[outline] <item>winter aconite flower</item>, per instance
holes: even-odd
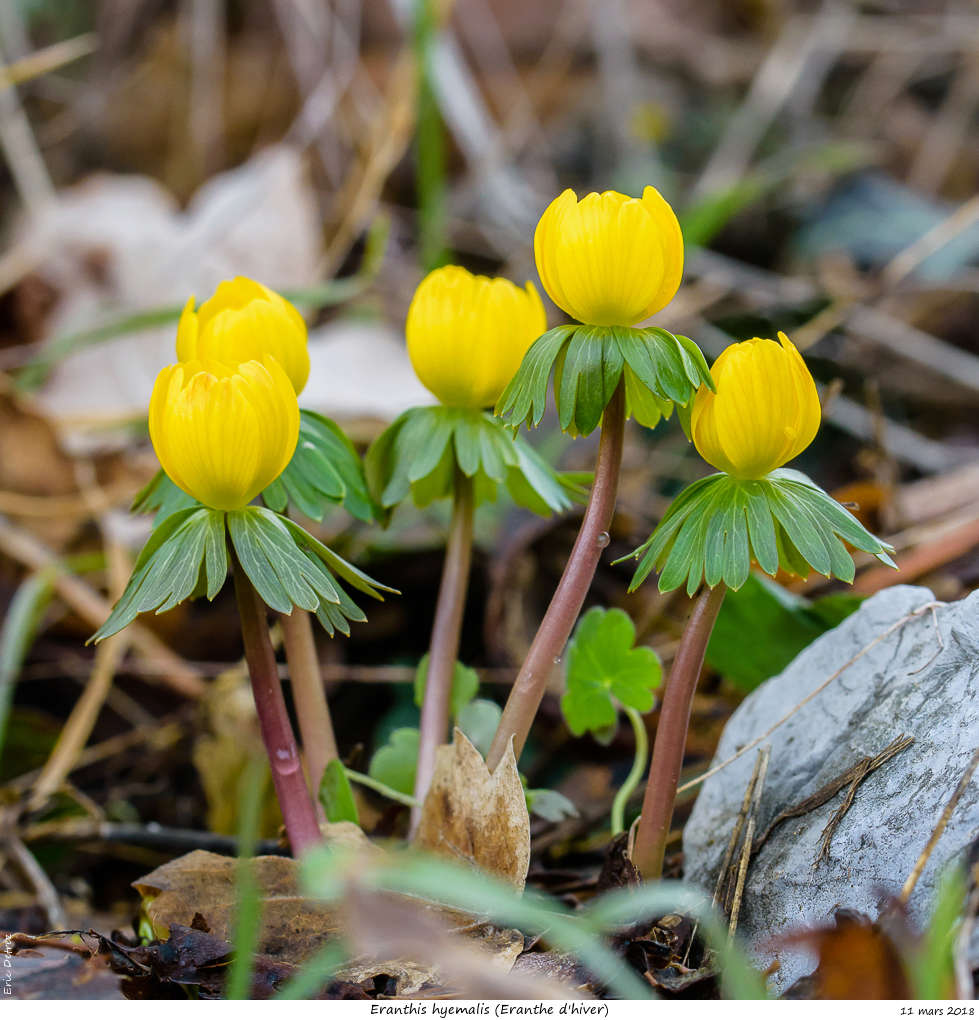
[[[534,242],[536,262],[543,286],[552,300],[570,316],[585,324],[604,326],[632,326],[649,317],[669,303],[679,287],[683,266],[683,242],[680,227],[672,208],[651,185],[645,189],[640,200],[612,191],[589,194],[579,201],[571,189],[566,190],[547,207],[538,224]]]
[[[278,294],[256,281],[240,276],[220,283],[212,296],[195,311],[193,296],[186,303],[179,322],[176,345],[178,359],[182,362],[213,359],[228,364],[236,364],[251,360],[262,360],[269,354],[281,365],[298,396],[305,386],[310,372],[306,324],[296,308]]]
[[[814,439],[820,423],[820,404],[814,382],[800,354],[784,333],[778,333],[779,341],[755,338],[728,346],[717,359],[711,369],[717,393],[701,387],[694,401],[691,422],[692,438],[697,449],[705,460],[727,474],[744,479],[761,478],[799,455]]]
[[[165,367],[158,375],[149,406],[149,434],[164,471],[177,486],[206,506],[216,510],[235,510],[244,507],[281,474],[294,454],[299,432],[299,409],[292,383],[279,363],[268,356],[263,363],[252,359],[232,367],[215,360],[187,361]]]
[[[541,300],[532,282],[521,288],[508,280],[474,275],[459,266],[446,266],[429,273],[417,288],[407,315],[406,330],[408,350],[415,372],[423,384],[446,406],[477,409],[493,405],[515,373],[530,345],[546,330],[546,317]]]

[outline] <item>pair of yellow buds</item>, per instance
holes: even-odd
[[[646,187],[640,200],[614,192],[586,195],[580,202],[569,188],[548,206],[537,225],[534,242],[536,266],[546,293],[567,315],[587,325],[631,327],[655,314],[673,299],[682,278],[684,250],[681,229],[672,209],[653,187]],[[431,272],[420,284],[409,309],[406,327],[409,354],[418,377],[444,405],[479,408],[495,404],[531,345],[546,329],[546,315],[536,288],[528,281],[523,289],[505,279],[475,276],[458,266],[448,266]],[[718,358],[712,370],[716,393],[703,386],[695,397],[691,416],[693,441],[706,462],[736,477],[759,478],[797,456],[813,439],[820,423],[820,406],[813,379],[793,344],[780,332],[778,342],[756,338],[729,346]]]
[[[163,369],[156,380],[149,408],[149,432],[162,467],[173,482],[204,505],[223,511],[243,508],[282,473],[292,457],[297,444],[300,420],[297,396],[305,386],[310,371],[306,326],[299,312],[281,296],[254,281],[239,277],[221,283],[213,295],[195,311],[192,297],[184,307],[177,330],[177,363]]]

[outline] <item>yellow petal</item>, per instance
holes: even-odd
[[[195,298],[193,294],[184,305],[178,325],[176,343],[177,360],[183,362],[197,359],[199,355],[197,348],[198,326],[198,317],[195,311]]]
[[[256,281],[243,277],[236,277],[219,284],[213,295],[194,313],[192,299],[185,307],[178,329],[177,354],[181,361],[199,358],[235,364],[250,360],[262,361],[268,354],[274,357],[286,372],[297,395],[305,388],[310,369],[305,322],[295,307],[278,294]]]
[[[248,504],[284,470],[295,451],[299,427],[299,409],[292,383],[281,366],[270,356],[262,363],[253,360],[234,366],[215,361],[193,361],[165,367],[158,376],[150,402],[149,421],[151,439],[164,470],[175,484],[205,505],[220,510],[236,510]]]
[[[591,193],[578,201],[573,191],[567,189],[546,208],[535,231],[535,258],[542,284],[553,301],[572,317],[589,324],[631,326],[651,316],[671,300],[679,286],[683,265],[683,241],[674,212],[653,187],[646,187],[642,199],[634,199],[617,192]]]
[[[702,387],[695,399],[690,420],[693,440],[702,457],[720,470],[741,478],[760,478],[798,456],[813,441],[820,423],[820,406],[815,384],[799,353],[786,336],[780,332],[779,342],[758,338],[730,345],[717,359],[712,369],[716,393]]]
[[[531,282],[523,289],[505,279],[476,276],[459,266],[446,266],[429,273],[416,290],[407,315],[406,330],[408,352],[419,380],[446,406],[481,408],[494,404],[518,368],[528,348],[547,327],[542,301]]]

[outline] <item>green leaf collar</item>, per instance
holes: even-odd
[[[812,571],[850,583],[856,570],[845,542],[891,566],[893,548],[870,534],[856,518],[803,473],[783,467],[758,480],[742,480],[720,472],[693,483],[679,494],[648,541],[631,555],[641,559],[629,590],[634,590],[654,569],[659,571],[659,591],[672,591],[685,583],[691,597],[703,583],[712,588],[723,581],[726,586],[737,591],[745,582],[754,563],[772,577],[779,569],[805,577]]]
[[[517,503],[541,515],[567,510],[581,491],[573,481],[553,471],[538,453],[524,440],[490,414],[482,411],[436,406],[412,408],[398,417],[372,444],[365,461],[367,479],[376,502],[389,511],[409,497],[419,508],[453,495],[457,469],[474,481],[476,505],[494,500],[502,484]]]
[[[203,594],[212,601],[224,585],[229,565],[227,545],[229,538],[239,561],[263,601],[274,610],[290,614],[295,607],[314,612],[331,637],[336,630],[349,635],[349,623],[366,620],[365,615],[340,585],[338,579],[368,596],[381,600],[381,591],[394,591],[375,581],[314,538],[295,523],[267,508],[250,506],[229,513],[198,506],[181,509],[158,522],[140,554],[123,595],[104,624],[89,641],[97,642],[119,631],[145,612],[163,613],[185,600]]]
[[[711,376],[700,348],[690,338],[674,335],[658,327],[638,328],[573,325],[556,327],[541,336],[529,349],[518,371],[498,401],[496,412],[513,423],[537,427],[546,409],[548,384],[553,368],[555,397],[561,428],[585,436],[596,428],[619,382],[624,380],[628,414],[652,429],[662,417],[669,417],[674,405],[686,406],[702,384],[714,389]]]

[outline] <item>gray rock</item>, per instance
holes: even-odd
[[[876,918],[885,896],[897,893],[910,873],[979,742],[979,595],[978,591],[959,603],[941,604],[894,629],[766,739],[772,754],[760,808],[759,833],[781,811],[803,800],[867,755],[876,755],[903,732],[916,742],[865,779],[832,839],[829,857],[814,869],[825,825],[842,801],[843,792],[805,816],[784,821],[761,848],[748,873],[739,929],[757,960],[766,966],[775,954],[766,940],[802,926],[829,923],[837,907],[853,908]],[[725,728],[714,763],[722,762],[773,725],[842,666],[909,613],[934,600],[926,588],[898,586],[867,599],[858,612],[804,650],[783,673],[767,681],[743,702]],[[683,835],[687,878],[711,892],[757,755],[753,749],[704,783]],[[931,911],[943,868],[979,835],[979,775],[966,790],[917,885],[909,905],[913,921],[923,925]],[[815,959],[808,951],[782,949],[772,988],[778,994],[815,967]]]

